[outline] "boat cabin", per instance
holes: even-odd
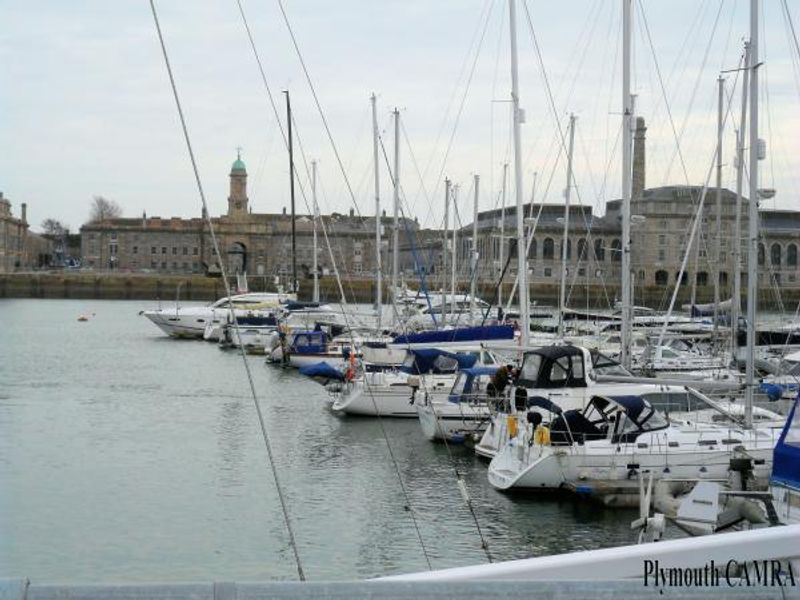
[[[565,411],[551,422],[551,445],[565,445],[582,444],[587,441],[607,439],[613,444],[633,443],[639,435],[652,431],[667,428],[669,424],[666,418],[652,407],[649,402],[638,396],[594,396],[583,411],[573,410]]]
[[[521,387],[543,389],[569,387],[587,387],[585,366],[586,358],[589,353],[580,347],[568,345],[555,345],[544,347],[525,353],[518,380],[517,385]]]
[[[469,368],[460,370],[452,387],[448,397],[448,401],[454,403],[469,402],[473,402],[477,399],[485,399],[487,396],[487,387],[499,366],[477,366]]]
[[[313,330],[309,331],[294,332],[290,348],[290,352],[298,354],[307,354],[322,353],[326,351],[327,347],[327,335],[324,331],[318,330]]]
[[[409,349],[400,370],[406,373],[414,375],[431,374],[445,374],[454,373],[461,369],[471,368],[477,361],[478,355],[473,353],[455,353],[433,348]]]

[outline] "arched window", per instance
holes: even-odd
[[[797,267],[797,246],[791,242],[787,247],[787,254],[786,263],[788,266],[792,266]]]
[[[781,266],[782,251],[781,247],[778,243],[774,243],[771,247],[771,265],[776,266]]]
[[[655,274],[655,281],[656,285],[662,286],[666,286],[668,283],[668,273],[663,270],[658,270]]]
[[[578,256],[578,261],[583,261],[587,260],[587,243],[584,238],[579,239],[577,244]]]
[[[548,237],[544,239],[543,246],[543,250],[542,254],[544,259],[553,259],[555,250],[554,241],[553,239]]]
[[[529,249],[528,256],[529,258],[534,259],[537,257],[537,241],[534,237],[533,239],[532,237]]]
[[[698,286],[704,286],[708,285],[708,273],[703,271],[696,273],[696,282]]]
[[[567,260],[571,260],[571,253],[572,247],[571,240],[567,238],[567,246],[566,250],[567,254],[566,256]],[[559,257],[560,259],[563,255],[563,238],[560,242],[559,247]]]
[[[603,262],[605,259],[605,254],[604,241],[601,239],[594,239],[594,249],[595,259],[599,262]]]
[[[686,285],[688,281],[688,274],[684,270],[683,275],[680,279],[681,286],[682,285]],[[677,282],[679,278],[680,272],[676,272],[675,276],[676,282]]]
[[[619,239],[613,239],[611,246],[611,256],[612,262],[621,262],[621,253],[622,255],[621,247],[621,243]]]
[[[726,286],[728,283],[728,273],[724,271],[720,271],[719,274],[719,284],[722,286]]]
[[[763,266],[765,262],[765,248],[763,244],[759,243],[758,248],[758,265]]]

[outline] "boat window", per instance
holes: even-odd
[[[446,372],[453,372],[457,370],[458,366],[458,361],[455,359],[444,355],[440,355],[435,359],[434,364],[434,371],[439,373]]]
[[[537,381],[542,361],[542,356],[538,354],[529,354],[525,356],[521,370],[519,379],[528,381],[533,384]]]
[[[563,356],[553,362],[553,365],[550,374],[550,380],[555,383],[564,382],[566,381],[570,370],[570,357],[566,356]]]
[[[572,377],[575,379],[584,379],[583,358],[579,356],[573,356],[572,359]]]
[[[465,386],[468,380],[468,376],[464,373],[459,373],[453,385],[451,393],[453,395],[459,395],[463,394],[465,390]]]
[[[492,365],[496,364],[494,358],[490,352],[484,351],[482,354],[482,363],[485,365]]]
[[[642,394],[642,398],[646,400],[653,408],[668,414],[672,412],[684,413],[706,408],[706,404],[689,393],[684,391],[678,392],[659,392]]]
[[[661,357],[664,358],[678,358],[678,354],[669,348],[665,347],[664,346],[661,350]]]
[[[641,426],[643,430],[655,430],[667,427],[668,423],[664,416],[659,411],[648,408],[650,409],[645,409],[640,417]]]

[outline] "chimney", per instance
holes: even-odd
[[[21,221],[25,223],[27,223],[27,204],[25,203],[21,203]]]
[[[382,212],[382,217],[385,218],[386,216],[386,209],[383,209]],[[0,193],[0,197],[2,196]]]
[[[284,207],[286,206],[282,207],[282,215],[285,216],[286,216],[287,212],[286,211],[286,207]]]
[[[352,208],[350,208],[349,212],[349,216],[352,217],[354,217],[354,209]]]
[[[143,211],[142,218],[142,228],[146,228],[147,224],[147,222],[146,211]]]
[[[644,117],[636,117],[636,127],[634,137],[632,184],[632,199],[635,200],[641,199],[646,183],[646,170],[645,137],[646,129]]]

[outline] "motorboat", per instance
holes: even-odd
[[[295,298],[295,294],[275,293],[247,293],[221,298],[209,306],[180,306],[176,303],[175,308],[162,308],[140,312],[170,337],[181,338],[203,338],[208,323],[218,319],[223,322],[232,307],[235,316],[244,316],[254,311],[265,310],[273,310]]]
[[[476,366],[460,370],[447,397],[443,398],[435,398],[425,394],[420,401],[415,402],[417,412],[422,430],[426,438],[432,441],[442,441],[461,443],[470,437],[483,432],[489,424],[491,417],[490,404],[498,399],[489,397],[487,389],[492,378],[500,366]]]
[[[273,313],[263,315],[249,315],[236,317],[236,323],[226,323],[222,326],[219,338],[219,344],[221,348],[238,347],[243,346],[246,352],[252,354],[264,354],[267,340],[272,333],[278,329],[278,319]]]

